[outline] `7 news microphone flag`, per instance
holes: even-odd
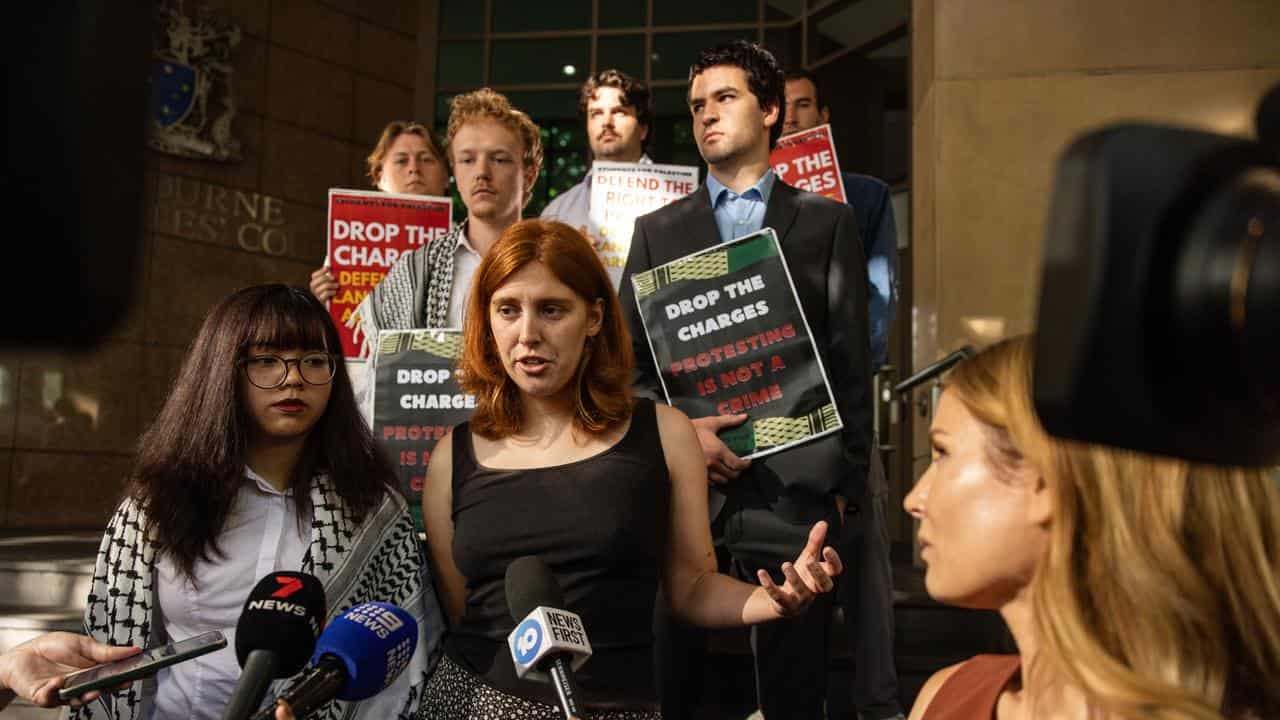
[[[223,720],[243,720],[259,706],[271,681],[292,676],[304,667],[314,648],[326,615],[326,603],[322,585],[316,577],[304,573],[280,571],[271,573],[261,579],[250,593],[236,627],[235,650],[242,672],[222,715]]]

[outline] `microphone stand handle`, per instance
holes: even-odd
[[[561,707],[567,720],[577,720],[582,717],[578,704],[578,690],[573,676],[569,658],[562,655],[556,655],[551,660],[547,669],[557,693]]]
[[[300,680],[284,690],[277,699],[287,702],[296,719],[301,720],[335,697],[345,685],[348,679],[345,667],[340,661],[331,656],[326,656]],[[261,711],[253,720],[274,720],[276,707],[272,706]]]
[[[276,673],[277,659],[275,653],[263,650],[253,650],[248,655],[244,664],[240,678],[222,714],[222,720],[246,720],[261,702]]]

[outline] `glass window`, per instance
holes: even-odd
[[[809,63],[815,62],[833,53],[849,48],[859,48],[908,24],[908,11],[905,2],[860,2],[818,12],[809,22]]]
[[[627,35],[623,36],[599,36],[597,51],[597,70],[618,69],[642,81],[644,77],[644,59],[645,39],[643,35]]]
[[[656,163],[686,165],[700,168],[700,175],[705,175],[705,171],[701,169],[704,164],[698,151],[692,132],[691,118],[687,116],[681,118],[671,117],[658,118],[655,123],[649,153]]]
[[[644,27],[646,20],[646,3],[636,0],[600,0],[598,8],[599,16],[598,23],[600,28],[611,28]]]
[[[515,91],[504,93],[515,107],[527,113],[541,126],[546,121],[568,119],[580,122],[577,106],[577,89],[567,90],[533,91]]]
[[[656,162],[683,165],[701,166],[703,163],[697,149],[692,130],[692,120],[687,107],[685,87],[660,87],[654,92],[658,116],[653,127],[650,154]]]
[[[802,65],[801,30],[799,24],[794,24],[784,28],[773,28],[765,30],[765,47],[772,53],[783,68],[787,68]]]
[[[439,61],[437,69],[437,84],[442,87],[474,87],[483,84],[483,41],[446,41],[439,44]]]
[[[810,23],[808,27],[808,62],[813,63],[843,49],[845,45],[839,38],[833,37],[816,23]]]
[[[493,44],[492,82],[496,84],[581,82],[588,72],[590,59],[590,37],[574,38],[554,38],[523,40],[496,40]]]
[[[478,0],[473,2],[446,2],[440,3],[440,31],[442,35],[469,34],[479,34],[484,32],[484,3]]]
[[[523,32],[557,30],[588,29],[591,27],[591,0],[558,0],[531,5],[525,0],[493,0],[493,32]],[[466,4],[482,6],[482,0],[469,0]]]
[[[670,25],[685,25],[719,23],[756,22],[757,18],[757,3],[749,0],[739,0],[727,2],[699,2],[687,0],[653,0],[653,21],[655,26]]]
[[[663,117],[672,117],[690,119],[690,114],[687,102],[687,87],[682,86],[678,87],[662,87],[654,90],[654,98],[656,106],[656,115]]]
[[[436,97],[436,107],[435,111],[436,125],[437,132],[443,137],[443,133],[450,113],[450,105],[455,93],[439,93]]]
[[[577,119],[535,119],[539,122],[544,149],[544,162],[529,203],[524,210],[524,217],[538,216],[550,201],[581,181],[589,168],[591,160],[582,123]]]
[[[753,29],[701,32],[658,34],[654,35],[653,50],[651,57],[651,69],[653,79],[687,79],[689,67],[695,61],[700,50],[738,39],[755,40],[757,32]]]
[[[798,19],[803,15],[804,9],[804,0],[766,0],[764,21],[774,21]]]

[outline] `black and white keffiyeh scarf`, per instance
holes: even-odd
[[[396,604],[411,613],[419,625],[418,646],[409,666],[391,686],[373,698],[360,702],[331,701],[313,716],[327,720],[415,719],[425,682],[441,653],[444,622],[406,503],[397,493],[388,493],[381,504],[362,521],[357,523],[324,474],[314,478],[310,491],[313,513],[310,542],[299,570],[316,576],[324,587],[328,613],[325,624],[354,605],[372,600]],[[157,551],[144,532],[146,516],[134,500],[126,498],[112,516],[99,549],[85,616],[85,632],[99,641],[113,645],[151,646],[165,641],[163,624],[158,614],[156,579]],[[156,688],[154,678],[133,683],[128,689],[103,695],[99,703],[92,703],[70,711],[71,719],[144,720],[152,715]],[[275,682],[269,697],[275,698],[294,678]]]
[[[448,234],[400,258],[381,281],[371,290],[348,320],[347,325],[355,330],[354,339],[361,346],[361,358],[372,357],[380,330],[396,330],[445,327],[452,293],[455,254],[467,224],[465,220],[453,227]]]

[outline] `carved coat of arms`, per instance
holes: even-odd
[[[185,157],[230,161],[241,160],[241,145],[231,132],[236,110],[232,79],[233,74],[232,53],[241,40],[239,26],[215,18],[203,7],[194,19],[185,14],[180,0],[176,6],[166,2],[160,3],[156,58],[152,66],[149,146],[160,151]]]

